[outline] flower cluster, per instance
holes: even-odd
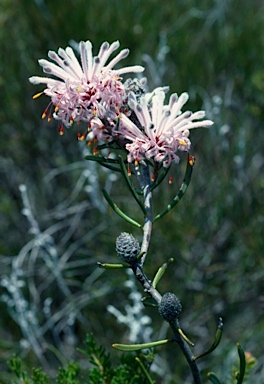
[[[123,83],[120,75],[131,72],[141,72],[145,69],[140,66],[125,67],[116,71],[112,68],[121,60],[128,56],[129,50],[124,49],[114,58],[107,64],[108,59],[115,50],[119,48],[119,42],[117,41],[111,44],[105,42],[101,45],[98,56],[93,57],[92,50],[92,45],[90,41],[85,42],[81,41],[79,45],[81,60],[80,64],[71,47],[65,49],[59,48],[58,53],[51,51],[47,52],[49,57],[55,64],[47,60],[42,59],[38,62],[43,68],[43,72],[54,76],[58,79],[34,76],[29,79],[32,84],[46,84],[47,88],[43,91],[47,96],[51,97],[51,101],[55,108],[53,115],[54,118],[61,121],[66,126],[71,126],[73,122],[83,121],[89,122],[95,115],[102,119],[111,110],[118,110],[119,106],[122,105],[126,97]],[[49,113],[48,108],[44,113],[44,118]]]
[[[194,128],[210,126],[214,123],[209,120],[195,122],[192,120],[199,120],[203,119],[205,115],[205,111],[200,111],[193,113],[189,111],[182,113],[181,109],[188,99],[188,94],[184,93],[178,98],[177,94],[172,94],[168,105],[164,105],[165,93],[162,89],[157,89],[152,95],[146,94],[141,96],[139,101],[136,100],[135,96],[131,93],[128,103],[131,109],[135,114],[139,124],[136,124],[124,114],[121,115],[121,132],[130,142],[126,144],[126,148],[129,153],[128,157],[128,161],[138,160],[139,161],[145,158],[149,159],[153,158],[156,162],[163,162],[163,167],[168,167],[172,161],[177,163],[179,159],[176,151],[187,151],[190,149],[189,130]]]
[[[56,77],[54,78],[33,76],[29,80],[34,84],[46,84],[46,90],[34,96],[37,97],[43,93],[51,98],[51,102],[43,114],[49,120],[53,117],[67,127],[71,126],[74,122],[88,122],[88,128],[83,138],[90,132],[90,137],[100,141],[104,141],[110,145],[114,142],[127,151],[128,162],[139,162],[148,159],[158,163],[162,163],[164,167],[169,167],[171,163],[179,161],[177,151],[190,151],[189,129],[209,126],[214,123],[209,120],[203,120],[206,112],[200,111],[193,113],[189,111],[182,112],[182,108],[188,99],[188,93],[182,93],[179,98],[176,94],[171,94],[168,105],[164,104],[166,87],[156,89],[151,93],[145,93],[145,80],[130,79],[124,84],[120,76],[126,73],[136,73],[141,72],[145,69],[138,65],[114,70],[115,65],[129,54],[128,49],[124,49],[108,63],[111,54],[120,46],[118,41],[111,44],[105,42],[101,45],[98,56],[93,57],[92,50],[92,45],[90,41],[85,42],[81,41],[79,46],[81,61],[79,62],[71,48],[59,49],[58,53],[51,51],[47,55],[56,64],[44,59],[38,60],[44,72]]]

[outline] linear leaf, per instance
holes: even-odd
[[[158,270],[153,280],[152,284],[154,288],[156,288],[158,283],[165,272],[169,264],[171,264],[174,260],[175,259],[171,258],[161,266]]]
[[[131,224],[139,228],[142,228],[141,224],[140,224],[128,216],[119,208],[117,206],[112,200],[105,189],[102,190],[105,198],[111,207],[118,215]]]
[[[127,185],[130,191],[137,202],[145,215],[146,215],[146,210],[143,203],[139,197],[139,196],[130,179],[128,175],[127,170],[122,157],[120,155],[119,157],[119,161],[122,174]]]
[[[243,382],[244,377],[246,368],[246,362],[245,355],[244,351],[239,343],[237,343],[237,346],[240,363],[240,368],[239,372],[237,376],[237,384],[242,384]]]
[[[220,343],[223,330],[223,325],[222,318],[219,318],[219,321],[214,341],[211,347],[205,352],[194,357],[194,360],[198,360],[197,359],[202,357],[210,353],[216,349],[219,344]]]
[[[194,164],[194,158],[190,156],[188,156],[186,169],[184,179],[182,184],[178,193],[171,201],[163,211],[154,218],[153,222],[154,222],[161,218],[169,212],[181,199],[185,193],[189,185],[191,178],[193,168]]]
[[[164,339],[166,340],[162,340],[148,343],[142,344],[113,344],[112,347],[119,350],[124,351],[133,351],[140,350],[144,349],[151,348],[162,345],[167,344],[167,343],[173,341],[170,339]]]
[[[220,380],[218,378],[215,373],[211,372],[209,373],[207,374],[209,375],[207,375],[210,381],[214,384],[221,384]]]

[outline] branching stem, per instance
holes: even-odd
[[[142,164],[136,167],[136,175],[142,190],[144,198],[144,206],[146,210],[146,214],[144,222],[142,243],[141,250],[144,254],[142,258],[137,262],[131,263],[131,267],[137,279],[143,287],[145,292],[147,293],[159,304],[162,298],[161,294],[157,290],[152,284],[152,283],[147,277],[143,269],[143,268],[150,242],[152,230],[152,197],[151,184],[148,164]],[[185,340],[181,337],[175,324],[173,321],[170,326],[174,334],[174,339],[178,344],[188,363],[191,370],[194,381],[194,384],[202,384],[202,381],[199,369],[189,346]]]
[[[174,335],[174,339],[178,344],[182,351],[188,363],[192,373],[194,381],[195,384],[202,384],[202,381],[199,369],[197,364],[194,358],[194,356],[190,348],[187,343],[180,335],[174,323],[170,323],[170,326],[173,331]]]

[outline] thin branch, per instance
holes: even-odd
[[[175,340],[178,344],[182,351],[188,363],[192,373],[194,381],[194,384],[202,384],[202,381],[199,369],[197,364],[194,358],[194,356],[186,341],[182,339],[174,323],[170,323],[170,326],[173,331]]]
[[[140,261],[141,267],[144,264],[149,246],[151,237],[152,229],[152,192],[150,187],[151,185],[149,170],[149,166],[143,162],[141,165],[136,167],[136,176],[139,182],[141,189],[143,193],[144,201],[144,205],[146,213],[144,220],[143,232],[143,236],[141,248],[141,252],[144,252],[144,254]]]
[[[147,293],[159,304],[162,298],[161,294],[156,289],[148,278],[143,270],[144,261],[145,261],[150,242],[152,230],[152,198],[151,183],[149,171],[149,167],[146,163],[142,163],[135,168],[137,177],[144,197],[144,206],[146,211],[146,215],[144,221],[143,232],[144,232],[142,241],[141,252],[145,252],[143,256],[139,261],[130,263],[131,268],[137,279],[143,287],[145,292]],[[194,380],[194,384],[202,384],[202,382],[199,369],[188,343],[181,337],[175,324],[173,321],[170,325],[174,335],[174,339],[178,344],[182,351],[190,367]]]
[[[202,384],[202,380],[201,378],[199,369],[191,350],[187,342],[181,337],[175,324],[176,323],[171,321],[170,326],[174,334],[174,341],[177,342],[183,353],[190,367],[194,380],[194,384]],[[162,297],[160,293],[153,286],[151,282],[147,277],[143,270],[142,266],[137,263],[130,263],[131,267],[138,281],[140,282],[144,289],[144,292],[148,293],[159,305]]]

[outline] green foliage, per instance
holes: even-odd
[[[82,383],[97,384],[150,384],[148,372],[154,357],[151,353],[142,354],[130,354],[122,355],[118,366],[114,368],[110,358],[110,354],[106,352],[105,348],[97,344],[92,334],[88,334],[84,344],[85,348],[79,351],[87,356],[90,366],[89,368],[81,369],[78,363],[74,361],[70,362],[67,367],[59,367],[58,372],[55,379],[47,376],[41,368],[33,369],[31,375],[27,372],[22,370],[22,360],[15,355],[9,362],[9,368],[17,379],[12,380],[12,384],[49,384],[53,383],[60,384],[78,384]],[[154,384],[154,380],[150,382]]]
[[[86,336],[85,349],[79,351],[89,356],[89,362],[96,367],[89,371],[89,383],[93,384],[102,383],[121,384],[144,383],[146,382],[146,378],[135,358],[136,356],[140,356],[140,360],[147,372],[154,357],[148,353],[144,355],[141,353],[137,355],[130,353],[122,356],[120,365],[116,368],[113,368],[110,358],[110,354],[106,352],[102,346],[97,346],[96,342],[92,334]]]
[[[56,379],[56,383],[59,384],[79,384],[79,382],[80,381],[76,380],[77,376],[79,373],[80,369],[79,365],[75,362],[71,362],[66,369],[64,368],[59,368],[59,371]]]
[[[118,366],[114,367],[109,353],[101,346],[97,344],[93,335],[88,333],[84,345],[84,349],[79,350],[82,354],[86,355],[90,365],[81,369],[78,363],[74,361],[70,362],[66,367],[59,367],[55,378],[50,377],[40,368],[32,368],[32,375],[22,369],[22,360],[15,355],[9,362],[9,367],[16,379],[11,378],[11,384],[83,384],[87,383],[92,384],[155,384],[148,373],[151,365],[154,359],[154,354],[150,352],[136,354],[132,353],[121,354]],[[231,379],[227,381],[230,384],[247,384],[247,380],[250,372],[256,365],[256,359],[249,353],[244,353],[240,345],[238,345],[238,349],[239,361],[237,365],[232,366]],[[215,373],[211,372],[207,375],[209,381],[214,384],[219,384],[223,383]]]
[[[36,368],[38,369],[33,369],[32,374],[32,383],[35,384],[48,384],[49,382],[48,378],[47,377],[46,373],[43,372],[41,368]]]
[[[250,372],[255,366],[257,362],[255,358],[249,353],[244,353],[244,352],[239,344],[238,346],[238,350],[239,358],[237,364],[232,367],[232,377],[231,384],[239,384],[243,383],[244,384],[250,383],[251,382],[246,380],[249,378]]]
[[[212,372],[211,371],[208,375],[208,377],[211,383],[216,384],[221,384],[221,383],[216,374]]]
[[[41,368],[33,369],[32,371],[32,375],[30,375],[25,371],[22,370],[22,363],[21,359],[16,356],[12,356],[14,357],[9,361],[9,367],[12,372],[13,372],[17,379],[11,381],[12,384],[47,384],[51,383],[47,376],[43,371]],[[63,382],[58,382],[61,384],[66,384]]]
[[[90,363],[95,366],[88,375],[92,383],[100,383],[109,382],[113,374],[113,371],[111,365],[110,358],[110,354],[106,353],[105,349],[101,346],[97,346],[96,342],[93,336],[91,335],[87,335],[85,343],[85,349],[80,351],[83,353],[88,355]]]
[[[49,384],[53,382],[57,384],[79,384],[80,382],[76,379],[79,373],[80,369],[79,365],[75,362],[70,362],[66,368],[60,367],[58,370],[55,381],[48,377],[46,373],[44,372],[42,368],[32,369],[32,373],[31,375],[27,372],[22,370],[22,363],[21,359],[15,356],[10,360],[9,365],[10,369],[14,374],[17,378],[17,380],[12,381],[12,384]]]
[[[227,384],[246,384],[252,382],[247,380],[250,376],[250,372],[255,366],[257,362],[253,355],[248,352],[245,353],[238,342],[237,347],[238,356],[237,363],[231,366],[230,372],[226,372],[225,375],[228,373],[228,377]],[[220,384],[223,382],[219,378],[214,372],[211,372],[207,375],[210,382],[214,384]],[[220,376],[224,377],[223,372]]]

